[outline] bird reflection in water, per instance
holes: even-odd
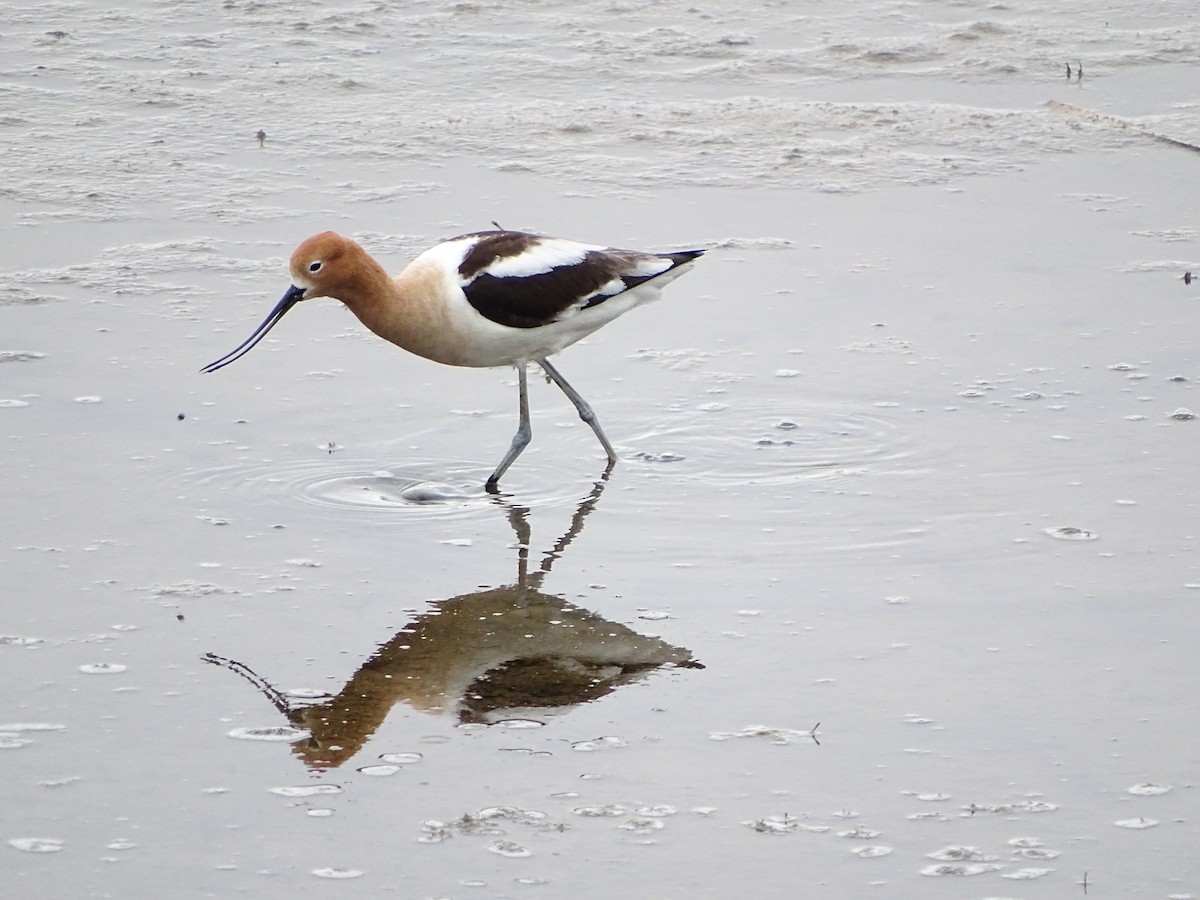
[[[305,704],[280,692],[246,665],[208,653],[202,659],[239,673],[260,689],[293,726],[308,729],[309,736],[292,744],[293,752],[314,770],[339,767],[353,757],[376,731],[396,703],[402,702],[419,711],[454,716],[459,723],[491,724],[516,718],[542,719],[599,698],[662,667],[703,668],[688,650],[642,634],[540,589],[553,564],[580,533],[586,516],[593,510],[608,479],[607,471],[576,509],[568,530],[543,556],[537,569],[531,573],[529,509],[499,499],[517,536],[517,582],[437,601],[373,653],[337,695]]]

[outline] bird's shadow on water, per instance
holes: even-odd
[[[688,650],[639,633],[540,589],[554,564],[581,533],[586,517],[594,510],[609,478],[607,470],[576,508],[568,530],[543,553],[535,570],[530,565],[530,510],[499,494],[494,499],[516,534],[517,576],[513,583],[432,602],[430,607],[377,649],[336,695],[300,699],[283,694],[246,664],[207,652],[201,659],[240,674],[262,692],[293,726],[307,730],[308,735],[292,743],[292,752],[312,769],[336,768],[347,762],[364,746],[398,702],[417,710],[452,717],[459,723],[488,725],[516,719],[542,720],[604,696],[663,667],[703,668]]]

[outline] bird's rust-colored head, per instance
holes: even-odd
[[[361,260],[366,254],[357,243],[332,231],[327,231],[312,236],[303,241],[292,254],[290,261],[290,269],[293,285],[304,289],[303,300],[318,297],[337,297],[340,289],[358,276]]]
[[[318,297],[344,297],[348,286],[360,277],[361,261],[369,258],[358,244],[331,231],[326,231],[311,237],[302,242],[292,254],[290,268],[293,284],[249,338],[228,354],[203,367],[202,372],[213,372],[239,359],[260,342],[291,308],[301,301]]]

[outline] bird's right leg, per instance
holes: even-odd
[[[526,365],[522,363],[517,366],[519,385],[519,426],[507,452],[486,483],[486,491],[497,494],[499,480],[515,460],[530,442],[532,433],[529,410]]]

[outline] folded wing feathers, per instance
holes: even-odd
[[[661,254],[619,250],[517,232],[496,231],[464,236],[477,239],[467,249],[458,270],[460,284],[470,304],[486,318],[508,327],[529,328],[543,326],[565,316],[596,305],[700,256],[702,249]]]

